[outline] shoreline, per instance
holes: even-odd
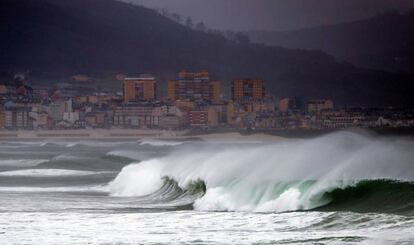
[[[64,140],[137,140],[141,139],[166,140],[187,140],[192,139],[213,142],[223,142],[244,141],[248,142],[257,141],[276,141],[287,138],[283,137],[259,132],[256,134],[243,134],[240,132],[228,132],[210,133],[208,132],[196,134],[191,134],[188,130],[178,131],[143,129],[81,129],[79,130],[36,130],[0,131],[0,141],[5,140],[47,140],[51,139]]]
[[[144,139],[167,140],[175,140],[198,139],[208,141],[235,141],[239,140],[256,141],[272,141],[284,139],[305,138],[312,138],[321,136],[336,132],[344,131],[353,132],[360,132],[380,136],[414,136],[414,128],[383,128],[377,129],[349,128],[348,129],[304,130],[305,129],[283,130],[259,131],[235,130],[169,130],[147,129],[87,129],[65,130],[18,130],[14,131],[0,130],[0,141],[5,140],[43,140],[47,139],[74,140],[83,140],[87,139],[94,140],[133,140]]]
[[[0,131],[0,140],[10,140],[49,139],[113,139],[129,139],[133,140],[140,139],[147,139],[178,138],[182,136],[188,132],[186,131],[171,131],[163,130],[141,129],[80,129],[78,130],[28,130],[6,131]]]

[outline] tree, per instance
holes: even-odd
[[[204,32],[206,29],[206,27],[204,23],[203,22],[199,22],[196,26],[196,29]]]
[[[235,34],[235,32],[228,30],[223,33],[225,37],[226,38],[232,41],[236,41]]]
[[[161,11],[159,11],[161,15],[166,16],[164,17],[169,17],[169,13],[167,9],[163,8],[161,9],[159,10]]]
[[[193,28],[193,22],[191,17],[187,17],[186,22],[186,26],[192,28]]]
[[[177,13],[173,13],[171,16],[174,21],[178,23],[181,23],[182,19],[182,17],[178,14]]]
[[[237,43],[245,44],[249,44],[250,42],[250,38],[245,34],[241,32],[239,32],[235,34],[235,41],[239,42]]]

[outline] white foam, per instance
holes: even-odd
[[[68,143],[64,146],[69,148],[72,147],[76,146],[79,144],[76,142],[71,142],[73,143]]]
[[[57,161],[64,160],[76,160],[88,158],[86,157],[79,156],[64,154],[60,154],[62,155],[59,155],[53,158],[53,160],[59,160]]]
[[[55,187],[30,187],[21,186],[17,187],[0,187],[0,192],[87,192],[91,191],[98,192],[106,192],[106,188],[103,186],[75,186]]]
[[[100,147],[111,147],[129,143],[133,143],[133,141],[112,141],[108,142],[104,141],[77,141],[73,142],[65,142],[65,147],[72,148],[70,147],[81,146]]]
[[[136,160],[140,160],[141,155],[142,156],[141,152],[134,151],[122,150],[117,150],[115,151],[111,151],[106,154],[109,156],[111,156],[122,157]]]
[[[150,194],[162,187],[163,183],[160,174],[160,170],[162,166],[157,160],[151,160],[144,163],[138,164],[134,164],[126,166],[122,170],[118,175],[108,186],[111,195],[116,196],[141,196]]]
[[[290,188],[285,191],[278,197],[273,200],[267,201],[258,205],[254,210],[254,211],[259,212],[277,212],[292,211],[299,210],[301,207],[301,203],[300,199],[301,193],[298,189],[294,188]]]
[[[178,150],[165,157],[154,160],[144,161],[140,164],[125,167],[112,184],[110,191],[113,195],[146,195],[160,187],[161,183],[161,177],[167,176],[176,180],[181,188],[186,188],[192,181],[201,180],[205,182],[207,190],[206,194],[195,202],[195,209],[203,210],[269,212],[277,212],[310,209],[323,205],[328,201],[322,198],[322,193],[338,188],[342,188],[356,183],[360,180],[377,179],[414,180],[414,169],[412,165],[414,142],[409,140],[400,140],[372,138],[354,133],[346,133],[342,132],[314,139],[302,140],[290,140],[277,143],[249,146],[223,146],[217,147],[213,144],[209,144],[193,146],[189,145],[183,149]]]
[[[153,140],[144,140],[140,141],[140,145],[144,145],[159,146],[176,146],[184,144],[186,142],[181,141],[177,141],[163,140],[155,140],[151,139]]]
[[[47,212],[34,211],[28,212],[0,212],[0,217],[4,233],[0,235],[3,244],[125,244],[269,244],[308,244],[312,243],[335,244],[364,244],[364,239],[373,238],[372,244],[412,244],[414,237],[411,219],[401,216],[387,215],[385,220],[376,220],[372,225],[364,220],[372,220],[372,214],[358,214],[352,215],[352,219],[346,219],[347,213],[341,213],[332,221],[337,223],[327,229],[314,229],[312,225],[327,221],[332,220],[332,213],[320,212],[294,212],[266,215],[242,212],[197,212],[193,211],[167,212],[142,212],[114,213],[106,209],[98,212],[88,212],[66,211],[62,207],[73,208],[71,201],[68,206],[58,207],[59,212],[52,212],[48,210],[53,203],[47,205]],[[388,226],[395,217],[397,221],[401,221],[407,226],[393,228]],[[91,203],[80,201],[79,208],[90,208]],[[364,227],[356,228],[354,221],[359,221]],[[335,225],[345,221],[345,227]],[[26,211],[29,207],[20,208]],[[52,210],[57,209],[52,206]]]
[[[233,211],[237,209],[235,205],[238,205],[231,200],[231,196],[222,189],[224,188],[219,187],[217,188],[213,188],[209,189],[201,199],[196,200],[194,204],[194,208],[197,210],[216,211]]]
[[[111,173],[109,172],[105,172],[83,171],[77,170],[57,169],[27,169],[23,170],[19,170],[9,171],[0,172],[0,176],[20,176],[41,177],[45,177],[64,176],[79,176],[92,175],[106,173]]]
[[[0,162],[0,166],[19,167],[31,167],[36,166],[40,164],[49,161],[46,159],[1,159]]]

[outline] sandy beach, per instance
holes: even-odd
[[[81,129],[77,130],[29,130],[7,131],[0,131],[0,140],[3,139],[130,139],[153,138],[173,138],[182,136],[188,131],[173,131],[163,130],[141,129]]]
[[[270,142],[285,139],[284,137],[269,135],[262,133],[247,135],[242,135],[236,132],[232,133],[219,133],[194,135],[188,136],[188,130],[178,131],[143,129],[82,129],[78,130],[35,130],[31,131],[27,130],[9,131],[0,131],[0,140],[7,140],[54,139],[129,139],[133,140],[138,139],[151,139],[182,140],[190,138],[195,138],[211,142]]]

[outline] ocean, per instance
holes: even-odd
[[[414,140],[408,137],[376,136],[361,131],[357,132],[338,132],[310,139],[290,139],[271,142],[231,140],[125,140],[50,140],[0,141],[0,244],[414,244]]]

